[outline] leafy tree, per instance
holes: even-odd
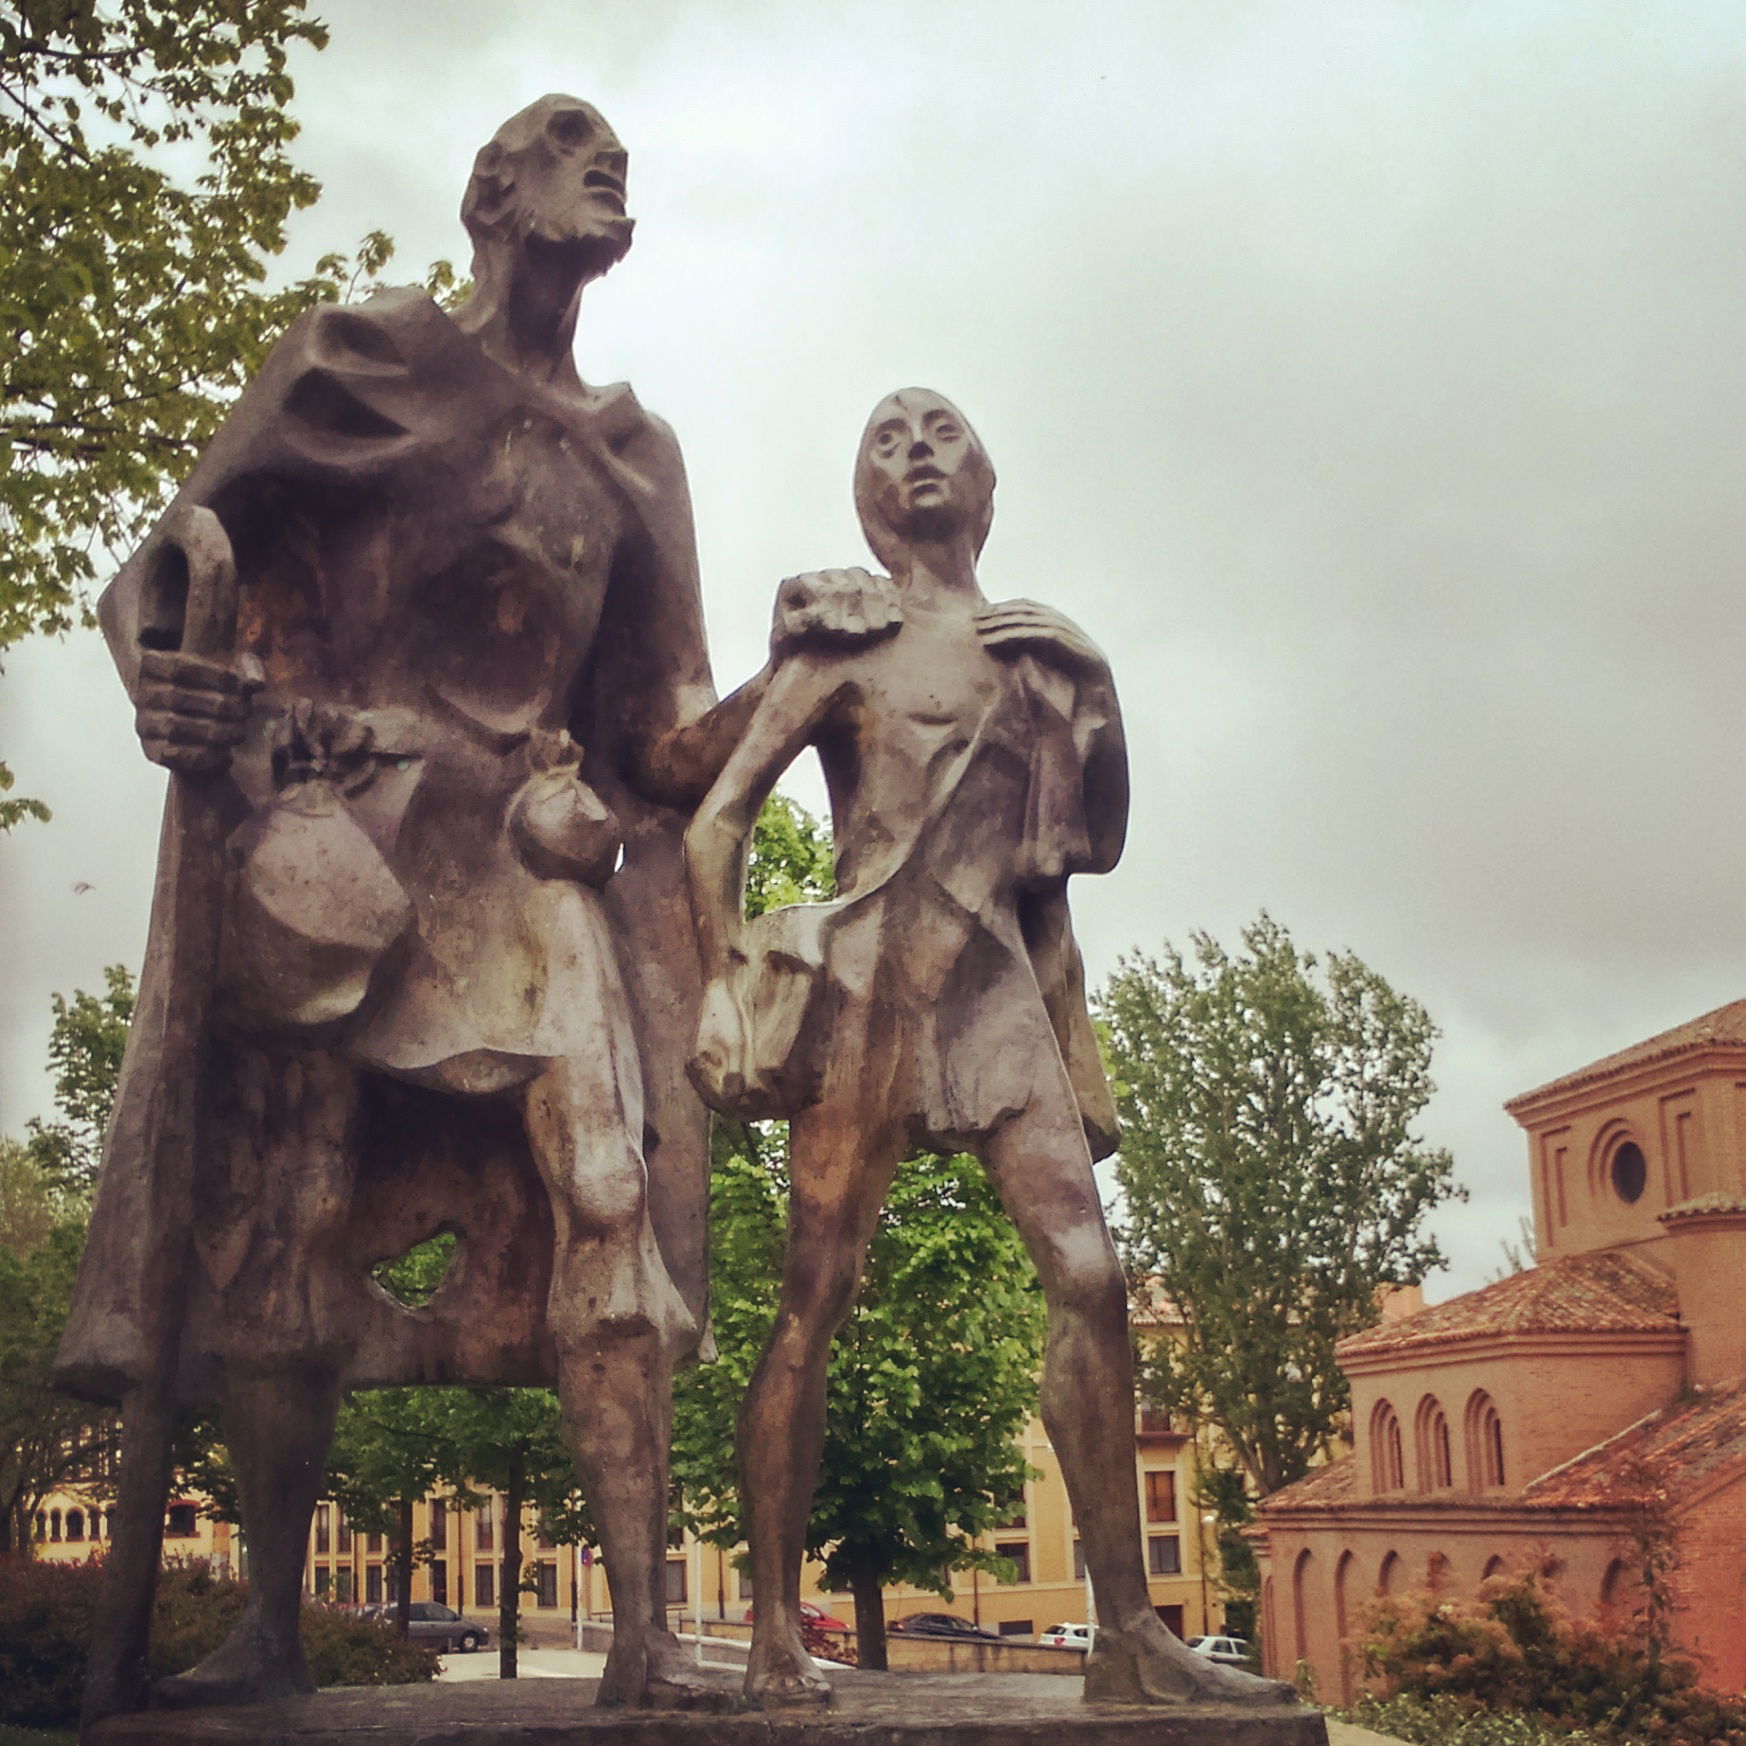
[[[1117,1173],[1127,1204],[1121,1243],[1130,1276],[1174,1305],[1185,1325],[1180,1339],[1159,1342],[1145,1355],[1144,1387],[1168,1411],[1217,1426],[1252,1485],[1263,1497],[1302,1475],[1340,1428],[1349,1398],[1334,1356],[1335,1342],[1375,1322],[1382,1287],[1419,1280],[1443,1259],[1422,1225],[1430,1210],[1459,1191],[1447,1152],[1424,1147],[1414,1126],[1434,1087],[1428,1070],[1435,1029],[1424,1010],[1350,953],[1300,954],[1286,929],[1262,913],[1233,956],[1205,933],[1192,936],[1194,962],[1168,946],[1162,959],[1127,957],[1097,1001],[1124,1129]]]
[[[30,1523],[41,1500],[51,1492],[105,1470],[115,1451],[116,1421],[110,1412],[75,1401],[52,1388],[50,1374],[83,1244],[87,1198],[115,1090],[133,1002],[132,979],[122,967],[110,967],[101,997],[77,990],[70,1001],[56,994],[49,1050],[58,1120],[32,1120],[27,1142],[0,1141],[0,1550],[30,1556]]]
[[[60,1117],[50,1123],[34,1117],[28,1124],[27,1149],[49,1181],[81,1198],[88,1198],[96,1177],[104,1134],[113,1103],[135,1002],[134,978],[124,965],[105,968],[105,992],[99,996],[77,990],[70,1001],[57,994],[51,997],[54,1015],[49,1044],[49,1066],[54,1075],[54,1099]]]
[[[383,265],[393,246],[379,233],[366,239],[354,268],[337,256],[324,256],[311,276],[277,291],[264,290],[267,260],[283,249],[288,216],[316,200],[319,184],[292,164],[290,51],[325,46],[327,31],[298,0],[31,0],[0,10],[0,245],[0,323],[7,335],[0,405],[10,462],[0,474],[0,651],[34,630],[65,631],[81,618],[99,555],[135,544],[281,330],[305,306],[346,294]],[[5,795],[13,777],[0,764],[0,829],[47,812],[39,802]],[[452,283],[452,271],[439,263],[432,283]]]

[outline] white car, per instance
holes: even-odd
[[[1187,1640],[1187,1648],[1219,1664],[1241,1667],[1247,1666],[1251,1660],[1249,1643],[1245,1639],[1223,1636],[1197,1636]]]
[[[1039,1645],[1063,1648],[1073,1648],[1088,1651],[1092,1646],[1096,1626],[1080,1623],[1059,1623],[1050,1626],[1035,1639]]]

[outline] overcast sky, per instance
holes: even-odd
[[[1524,1142],[1499,1105],[1511,1094],[1746,992],[1746,498],[1740,425],[1746,402],[1746,25],[1734,0],[1450,3],[939,0],[493,0],[330,0],[331,48],[298,61],[299,158],[327,192],[297,223],[286,272],[377,227],[394,234],[407,277],[466,249],[455,211],[475,150],[512,111],[552,89],[597,102],[629,148],[636,247],[584,305],[578,356],[590,381],[625,379],[678,430],[692,479],[716,675],[724,691],[759,665],[774,583],[794,570],[864,560],[848,486],[859,426],[881,394],[910,382],[941,389],[976,423],[1001,475],[984,590],[1060,604],[1111,652],[1135,765],[1133,830],[1119,870],[1075,885],[1075,913],[1094,979],[1126,952],[1206,928],[1229,940],[1263,905],[1309,948],[1350,948],[1427,1006],[1443,1030],[1425,1136],[1451,1148],[1473,1199],[1435,1219],[1453,1269],[1427,1283],[1433,1298],[1481,1283],[1527,1207]],[[96,637],[12,651],[0,697],[0,751],[57,816],[1,842],[0,1131],[45,1108],[48,999],[142,956],[160,792]]]

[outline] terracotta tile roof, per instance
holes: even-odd
[[[1658,1221],[1664,1225],[1684,1218],[1716,1213],[1733,1213],[1746,1212],[1746,1196],[1718,1191],[1697,1196],[1675,1205],[1658,1215]]]
[[[1733,1465],[1746,1469],[1746,1378],[1718,1389],[1699,1391],[1637,1422],[1612,1438],[1531,1482],[1521,1493],[1520,1503],[1539,1508],[1593,1508],[1619,1504],[1641,1480],[1636,1464],[1642,1461],[1673,1500],[1703,1486]]]
[[[1349,1453],[1315,1469],[1298,1481],[1282,1488],[1263,1501],[1260,1506],[1263,1513],[1277,1507],[1303,1507],[1323,1508],[1360,1501],[1356,1456]]]
[[[1575,1332],[1653,1332],[1677,1328],[1678,1302],[1672,1281],[1659,1271],[1619,1251],[1600,1251],[1552,1260],[1401,1319],[1384,1323],[1341,1341],[1336,1350],[1339,1359],[1388,1351],[1400,1351],[1488,1334]]]
[[[1641,1065],[1707,1046],[1746,1046],[1746,1000],[1739,1000],[1658,1034],[1508,1100],[1504,1108],[1510,1111],[1554,1092],[1568,1090],[1602,1078],[1624,1068]]]

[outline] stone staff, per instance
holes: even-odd
[[[107,1145],[124,1136],[156,1158],[159,1293],[149,1304],[150,1323],[142,1331],[151,1355],[149,1369],[122,1401],[122,1453],[114,1542],[106,1562],[82,1717],[86,1727],[107,1715],[142,1708],[147,1682],[147,1649],[171,1472],[182,1295],[175,1282],[186,1274],[199,1134],[199,1074],[217,969],[222,911],[226,823],[213,798],[211,770],[173,769],[170,778],[160,841],[155,904],[147,957],[157,959],[160,973],[143,981],[158,996],[135,1022],[160,1033],[164,1048],[129,1056]],[[167,527],[152,581],[171,614],[181,598],[179,654],[203,660],[224,657],[233,649],[236,621],[236,568],[228,536],[215,513],[186,504]]]

